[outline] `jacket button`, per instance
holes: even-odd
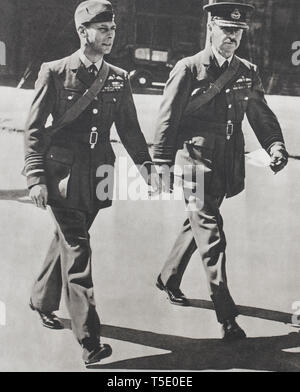
[[[232,104],[229,104],[228,107],[230,110],[232,108]]]
[[[249,100],[249,97],[245,97],[244,100],[247,101]]]
[[[73,98],[72,94],[71,96],[70,94],[67,98],[68,100],[72,100]]]
[[[99,129],[96,127],[92,127],[91,130],[93,131],[97,131]]]
[[[113,102],[116,103],[117,101],[117,99],[115,98],[113,98]]]
[[[93,114],[98,114],[98,109],[94,108],[93,110]]]
[[[226,89],[225,93],[226,91],[227,95],[231,90],[230,89]]]

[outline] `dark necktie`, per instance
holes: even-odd
[[[96,66],[94,65],[96,64],[93,64],[89,66],[88,69],[87,68],[89,74],[94,78],[97,76],[98,72],[98,70]]]
[[[220,68],[221,73],[225,72],[229,66],[229,63],[227,59]]]

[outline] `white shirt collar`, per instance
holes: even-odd
[[[93,64],[95,65],[98,71],[100,70],[102,65],[103,59],[101,59],[97,62],[96,63],[92,63],[85,55],[82,51],[83,50],[79,50],[79,57],[82,63],[83,63],[86,68],[88,68]]]
[[[226,60],[230,63],[228,64],[230,64],[233,58],[233,54],[230,58],[225,59],[227,58],[223,57],[212,45],[212,51],[217,60],[218,63],[221,68],[222,66]]]

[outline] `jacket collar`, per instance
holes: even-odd
[[[72,71],[76,73],[76,76],[82,84],[83,83],[86,87],[90,87],[92,83],[94,80],[88,72],[80,59],[80,54],[79,50],[78,50],[70,56],[69,66]],[[106,79],[107,70],[109,66],[103,59],[101,70],[100,68],[99,72],[98,77],[103,80],[104,78]]]
[[[69,64],[70,68],[72,71],[77,71],[80,67],[84,66],[83,65],[80,59],[79,52],[80,54],[79,50],[78,50],[70,56],[70,60]]]
[[[82,50],[80,48],[79,52],[79,56],[81,61],[85,67],[86,68],[88,69],[90,66],[94,64],[99,72],[100,68],[101,69],[103,62],[103,57],[95,63],[91,62],[86,56]]]
[[[215,57],[212,49],[210,45],[209,45],[201,52],[200,52],[201,54],[202,64],[206,66],[209,66],[213,64],[215,60]],[[230,64],[234,62],[236,63],[238,61],[239,63],[239,61],[238,57],[234,54],[231,61],[230,60]]]
[[[197,80],[201,80],[207,77],[207,74],[209,74],[213,66],[216,65],[216,61],[211,47],[210,45],[207,45],[203,51],[199,52],[196,56],[200,56],[196,59],[197,69]],[[240,63],[240,61],[236,55],[234,55],[230,64],[230,66],[236,69],[237,69]]]
[[[226,60],[230,64],[233,58],[234,54],[229,58],[225,59],[227,58],[223,57],[213,46],[211,48],[214,55],[214,57],[217,61],[218,66],[221,67],[222,67]]]
[[[202,52],[202,61],[203,65],[208,66],[210,66],[212,63],[214,59],[214,55],[212,49],[210,45],[209,45],[205,47],[205,48]]]
[[[209,71],[209,70],[213,63],[213,59],[214,57],[210,46],[206,46],[205,49],[195,55],[195,60],[194,64],[196,65],[197,75],[197,80],[202,80],[207,78]]]

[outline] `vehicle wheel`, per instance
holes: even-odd
[[[145,88],[151,87],[152,83],[152,75],[150,72],[142,70],[135,70],[130,73],[130,78],[132,83],[134,87]]]

